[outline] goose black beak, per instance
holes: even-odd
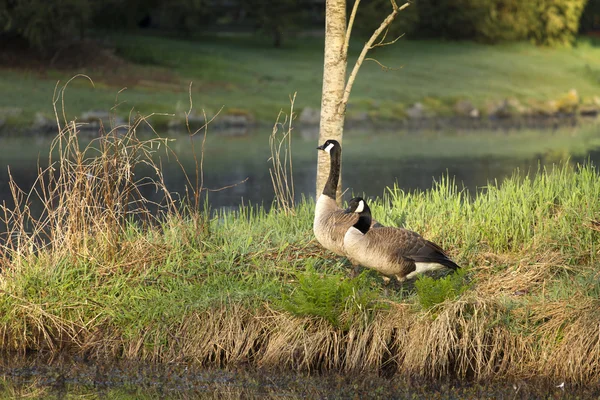
[[[323,146],[325,145],[321,145],[316,148],[316,149],[320,150],[324,150],[325,147]]]

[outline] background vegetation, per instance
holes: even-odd
[[[225,1],[203,0],[143,1],[135,0],[94,2],[90,0],[66,0],[49,3],[42,0],[1,0],[0,5],[0,32],[20,35],[39,50],[48,52],[60,47],[63,41],[81,38],[94,29],[130,29],[135,27],[154,28],[166,32],[170,31],[189,36],[194,33],[217,29],[258,30],[270,37],[274,46],[281,47],[284,37],[298,30],[323,29],[324,0],[257,0],[247,1],[233,0]],[[392,33],[407,33],[414,37],[465,39],[489,42],[529,39],[539,44],[549,45],[570,44],[578,31],[587,0],[534,0],[530,1],[504,0],[415,0],[406,12],[402,13]],[[386,0],[372,0],[363,4],[356,25],[360,32],[369,34],[389,12],[390,6]],[[598,29],[598,11],[597,0],[591,0],[586,10],[583,29]]]
[[[158,112],[175,114],[182,128],[183,113],[188,110],[188,88],[191,81],[196,108],[205,109],[210,118],[224,105],[223,114],[246,114],[259,121],[272,124],[279,110],[288,108],[288,95],[297,91],[296,110],[300,113],[305,107],[320,108],[323,38],[289,39],[283,48],[278,49],[256,37],[208,37],[204,40],[192,41],[137,34],[105,34],[103,39],[116,55],[90,59],[90,65],[74,68],[61,68],[61,59],[79,59],[68,52],[59,56],[53,68],[45,64],[37,69],[11,68],[0,73],[0,91],[14,95],[0,97],[0,109],[21,109],[20,115],[6,115],[7,123],[30,125],[37,112],[52,120],[52,97],[57,80],[64,82],[78,72],[89,74],[95,82],[94,88],[88,81],[74,81],[66,102],[69,119],[91,110],[110,110],[115,104],[115,93],[126,86],[117,99],[125,104],[117,110],[121,117],[129,118],[129,108],[144,113]],[[493,46],[471,43],[402,40],[376,52],[377,60],[394,69],[385,71],[374,62],[365,63],[358,76],[347,113],[349,119],[380,122],[407,119],[406,111],[417,101],[425,107],[424,115],[443,116],[454,115],[457,103],[467,99],[485,116],[505,100],[516,99],[527,113],[542,115],[584,104],[593,104],[600,91],[600,48],[593,39],[580,39],[576,47],[549,50],[522,43]],[[350,57],[356,57],[360,48],[357,40],[350,49]],[[154,117],[157,128],[169,122],[168,118]],[[568,96],[571,89],[578,90],[575,98]],[[92,46],[94,57],[103,54]],[[507,112],[521,113],[518,108],[509,108]]]

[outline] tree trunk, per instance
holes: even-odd
[[[326,0],[326,8],[324,65],[320,124],[319,145],[329,139],[336,139],[341,145],[345,115],[345,108],[342,101],[344,95],[346,68],[347,61],[345,53],[346,21],[346,0]],[[329,173],[329,156],[324,152],[318,152],[317,180],[316,189],[317,197],[321,194]],[[341,173],[337,191],[337,202],[341,205]]]

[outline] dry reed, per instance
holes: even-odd
[[[180,205],[166,189],[159,165],[153,161],[157,148],[168,146],[168,140],[157,137],[141,140],[135,133],[146,117],[135,120],[127,130],[114,129],[82,147],[76,123],[65,123],[52,147],[58,159],[39,171],[39,178],[32,192],[24,192],[11,182],[16,207],[1,209],[10,232],[1,247],[0,292],[11,316],[0,315],[0,349],[4,352],[46,351],[52,354],[67,352],[101,360],[127,359],[160,362],[186,362],[204,366],[250,365],[266,368],[286,368],[303,371],[335,370],[350,373],[369,371],[414,375],[437,379],[445,377],[480,380],[517,379],[538,377],[584,385],[598,385],[600,374],[600,316],[598,299],[585,293],[586,285],[574,290],[573,296],[547,300],[547,291],[563,275],[574,276],[566,255],[536,242],[522,250],[496,254],[478,254],[471,262],[473,288],[456,300],[448,300],[422,313],[414,303],[386,302],[388,309],[378,308],[369,322],[343,314],[348,323],[336,328],[321,318],[292,316],[267,301],[251,306],[223,297],[220,302],[200,311],[189,306],[173,321],[160,314],[142,326],[120,321],[112,306],[121,299],[121,286],[114,287],[115,295],[95,296],[87,295],[76,301],[61,303],[61,298],[39,303],[29,300],[28,287],[37,287],[26,279],[44,279],[69,274],[69,268],[60,267],[67,259],[71,265],[84,264],[75,280],[87,279],[83,271],[93,270],[92,278],[102,281],[93,288],[101,289],[110,284],[137,285],[141,291],[150,291],[152,278],[163,296],[174,290],[159,280],[175,272],[160,269],[168,261],[176,264],[192,250],[204,257],[204,232],[185,223]],[[297,249],[321,257],[313,247],[294,244],[274,249],[264,256],[251,252],[228,254],[227,263],[275,260],[280,263],[305,262],[308,257],[292,257]],[[291,176],[291,154],[285,149],[283,165],[274,159],[273,182],[279,191],[279,208],[287,213],[293,212],[293,181],[285,179]],[[284,144],[291,145],[291,126],[280,140],[275,139],[275,129],[270,144],[278,161]],[[197,162],[195,206],[203,186],[201,161]],[[136,178],[137,167],[145,167],[154,173],[154,179]],[[146,185],[161,193],[161,200],[153,200],[144,195]],[[584,260],[579,272],[594,272],[598,265]],[[35,215],[31,205],[35,199],[42,203],[42,215]],[[181,271],[177,282],[202,278]],[[210,245],[224,253],[224,240]],[[151,268],[159,270],[158,278],[147,274]],[[131,235],[132,226],[145,234]],[[227,275],[218,268],[207,273]],[[139,219],[137,224],[127,224],[133,216]],[[121,281],[108,281],[114,276],[123,276]],[[73,290],[72,285],[65,287],[63,294]],[[177,298],[169,306],[177,306]]]
[[[294,214],[295,196],[293,174],[292,149],[292,122],[295,117],[294,112],[294,105],[296,93],[290,97],[290,111],[289,115],[285,115],[283,122],[279,122],[282,116],[282,111],[279,112],[271,134],[269,138],[269,143],[271,151],[271,156],[268,160],[272,162],[272,166],[269,170],[274,191],[277,209],[286,214]],[[283,133],[278,136],[281,127]]]

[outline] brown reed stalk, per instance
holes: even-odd
[[[65,90],[74,77],[55,93],[54,103],[56,120],[59,130],[51,145],[48,158],[48,168],[38,168],[38,176],[32,188],[28,190],[20,189],[11,175],[9,185],[15,206],[9,209],[5,204],[1,208],[2,219],[8,230],[4,243],[0,243],[0,253],[3,259],[22,260],[49,246],[54,256],[89,254],[89,244],[104,246],[105,260],[113,259],[119,250],[119,239],[128,220],[135,217],[143,224],[154,222],[167,210],[176,211],[178,207],[165,185],[161,170],[155,161],[155,156],[160,148],[167,149],[169,140],[157,136],[143,140],[136,134],[139,127],[150,116],[140,116],[127,127],[115,127],[107,132],[101,129],[100,136],[85,143],[81,140],[80,125],[75,121],[67,121],[64,109],[59,112],[56,104],[60,101],[64,105]],[[161,200],[155,201],[144,195],[143,189],[148,186],[164,196]],[[136,168],[144,167],[155,174],[148,177],[136,177]],[[37,203],[42,211],[34,215],[32,206]],[[60,119],[60,113],[63,117],[64,125]]]
[[[295,117],[294,110],[294,105],[296,94],[295,92],[290,98],[290,111],[289,115],[285,115],[282,111],[279,112],[271,134],[269,140],[271,155],[269,159],[273,164],[269,169],[275,196],[277,209],[285,214],[294,214],[295,196],[293,174],[292,149],[292,122]],[[285,119],[280,124],[280,122],[283,113]],[[280,127],[282,132],[280,135]]]

